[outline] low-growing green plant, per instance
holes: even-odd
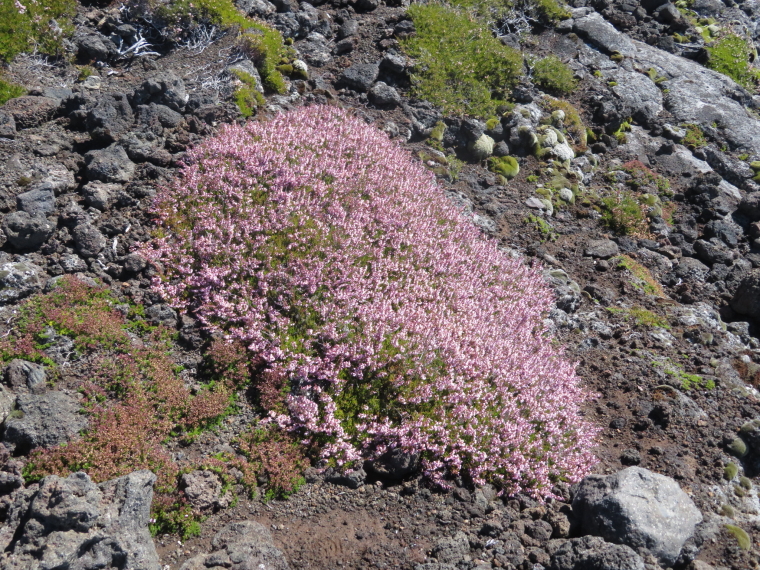
[[[64,38],[74,31],[71,20],[76,14],[77,4],[76,0],[26,0],[22,2],[18,0],[0,0],[0,59],[9,62],[18,54],[24,52],[37,52],[55,57],[62,53]]]
[[[724,468],[724,480],[730,481],[736,477],[738,473],[738,467],[735,463],[729,462]]]
[[[22,96],[27,92],[22,86],[11,83],[4,80],[0,77],[0,105],[4,104],[9,100],[18,97]]]
[[[645,208],[639,201],[635,195],[627,191],[622,191],[601,199],[600,203],[602,216],[601,221],[608,227],[614,231],[624,235],[636,235],[641,236],[648,235],[648,227]]]
[[[685,372],[682,366],[674,362],[668,358],[661,362],[657,361],[652,363],[656,366],[661,366],[666,374],[673,377],[680,382],[681,389],[687,391],[693,388],[711,390],[715,388],[715,382],[711,379],[706,379],[699,375]]]
[[[707,145],[707,140],[702,130],[698,125],[690,123],[680,125],[686,130],[687,134],[682,141],[683,144],[693,150],[694,149],[701,148]]]
[[[670,329],[670,325],[667,319],[656,314],[641,307],[621,308],[610,307],[607,309],[611,314],[619,315],[627,320],[632,322],[639,326],[650,328],[657,327],[666,329]]]
[[[233,97],[243,117],[248,118],[254,115],[259,107],[265,104],[264,96],[257,90],[256,79],[249,74],[239,70],[232,70],[236,77],[242,82],[241,86],[237,88],[233,95]]]
[[[524,222],[533,226],[538,231],[541,236],[541,241],[556,241],[557,235],[553,228],[543,217],[532,215],[532,214],[524,219]]]
[[[516,84],[522,70],[522,57],[519,51],[501,44],[488,29],[465,11],[435,3],[413,4],[408,11],[415,25],[416,34],[402,41],[403,49],[418,62],[412,77],[412,90],[415,95],[442,107],[447,114],[468,114],[485,117],[496,114],[498,107],[503,105],[512,86]]]
[[[625,270],[629,272],[634,279],[632,281],[636,287],[648,294],[660,297],[666,297],[661,285],[652,275],[648,269],[627,255],[620,255],[614,259],[619,270]]]
[[[552,93],[567,94],[575,90],[579,82],[575,79],[573,71],[555,55],[551,55],[537,61],[533,66],[532,81],[540,87]]]
[[[729,34],[720,39],[707,49],[709,57],[705,65],[709,68],[728,76],[740,85],[748,89],[753,89],[757,80],[757,75],[750,67],[751,58],[756,55],[752,42],[737,35]]]
[[[623,182],[633,190],[639,190],[648,186],[652,186],[658,193],[667,195],[670,190],[670,181],[665,177],[655,172],[638,160],[632,160],[623,164],[619,169],[631,176]]]

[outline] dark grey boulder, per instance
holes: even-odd
[[[85,124],[93,138],[109,143],[117,141],[119,136],[129,131],[134,122],[134,116],[132,109],[124,95],[100,96],[96,105],[88,111]]]
[[[674,272],[677,277],[685,281],[694,282],[698,282],[703,281],[706,276],[709,272],[709,267],[697,259],[690,257],[682,257],[678,266]]]
[[[451,563],[455,564],[462,561],[469,554],[470,548],[469,541],[467,537],[463,532],[459,531],[452,537],[439,539],[432,548],[432,554],[440,563]]]
[[[3,107],[3,111],[13,116],[15,123],[16,129],[20,130],[38,126],[52,119],[57,111],[59,105],[59,101],[48,97],[28,96],[22,96],[8,101]]]
[[[610,542],[629,546],[640,553],[652,554],[662,565],[671,566],[677,560],[683,546],[694,534],[695,528],[702,520],[702,516],[691,499],[673,479],[639,467],[630,467],[612,475],[590,475],[578,484],[573,501],[573,510],[579,522],[582,533],[599,536]]]
[[[160,570],[161,566],[148,528],[155,475],[149,471],[137,471],[128,475],[96,485],[85,473],[75,473],[64,478],[53,475],[42,480],[38,489],[26,491],[11,507],[8,518],[11,523],[11,541],[3,535],[5,551],[0,556],[0,567],[9,570],[27,570],[31,568],[67,568],[81,570],[92,570],[108,568],[128,568],[132,570]]]
[[[91,32],[74,38],[80,57],[90,60],[105,61],[114,56],[118,53],[116,45],[104,36],[96,32]]]
[[[401,98],[396,89],[379,80],[369,91],[369,98],[372,103],[379,107],[395,107],[401,103]]]
[[[619,254],[619,249],[618,244],[610,240],[604,239],[592,240],[588,242],[584,251],[584,255],[596,258],[608,259]]]
[[[85,155],[85,161],[87,168],[87,177],[91,180],[99,180],[105,182],[110,182],[121,183],[128,182],[134,174],[135,170],[135,165],[129,158],[124,148],[118,145],[112,145],[106,149],[89,151]]]
[[[330,467],[324,474],[324,478],[326,482],[347,487],[353,489],[357,489],[363,485],[367,475],[365,471],[361,468],[356,470],[341,472]]]
[[[207,570],[211,568],[227,568],[233,570],[246,570],[256,568],[265,568],[269,570],[289,570],[289,566],[284,554],[275,546],[270,531],[258,522],[250,521],[242,521],[229,524],[221,529],[215,536],[212,542],[212,552],[196,556],[188,560],[181,566],[179,570]]]
[[[27,212],[21,211],[17,211],[4,216],[2,226],[2,230],[6,237],[8,242],[16,248],[20,250],[33,250],[37,248],[49,239],[55,231],[56,226],[42,215],[30,216]]]
[[[25,212],[32,216],[46,216],[55,211],[55,195],[53,189],[48,187],[38,188],[16,195],[17,209]]]
[[[181,478],[181,486],[185,495],[192,506],[201,511],[207,511],[213,509],[226,508],[232,501],[232,493],[228,492],[223,492],[222,483],[218,476],[214,472],[207,470],[199,470],[184,474]]]
[[[743,279],[730,302],[731,308],[738,313],[756,318],[760,318],[760,269],[755,269]]]
[[[46,388],[46,381],[47,379],[44,367],[38,364],[19,359],[15,359],[10,362],[5,371],[5,383],[12,388],[15,393],[21,393],[29,391],[35,393],[43,392]]]
[[[380,457],[368,463],[369,468],[378,476],[398,480],[402,479],[412,474],[417,472],[420,468],[421,463],[419,454],[409,452],[396,448],[387,452]]]
[[[11,113],[0,110],[0,138],[15,139],[17,133],[15,119]]]
[[[276,7],[272,3],[267,0],[236,0],[235,4],[245,14],[263,19],[276,11]]]
[[[738,206],[738,211],[750,218],[753,221],[760,220],[760,191],[756,192],[748,193],[741,201]]]
[[[717,263],[728,264],[733,260],[734,255],[721,241],[716,238],[712,238],[708,241],[704,240],[697,240],[694,244],[694,249],[699,258],[708,265],[712,265]]]
[[[44,284],[43,281],[44,272],[42,268],[33,263],[26,261],[0,263],[0,304],[13,303],[30,295],[41,290]]]
[[[104,235],[92,224],[87,223],[79,225],[73,230],[72,235],[78,251],[84,258],[94,257],[103,250],[107,243]]]
[[[50,447],[67,442],[88,426],[88,422],[85,416],[80,413],[81,406],[78,401],[62,392],[56,391],[51,391],[40,395],[22,394],[17,397],[16,406],[17,410],[5,421],[5,431],[3,442],[14,447],[20,452],[25,452],[38,447]]]
[[[87,271],[87,263],[79,256],[75,254],[63,254],[59,260],[59,264],[65,273],[77,273]]]
[[[125,257],[123,266],[125,271],[132,274],[137,274],[141,272],[147,265],[145,258],[140,255],[136,253],[131,253]]]
[[[380,68],[394,73],[402,73],[405,71],[407,63],[405,57],[397,53],[387,52],[380,64]]]
[[[137,110],[138,124],[154,128],[156,124],[166,128],[175,128],[182,124],[183,116],[165,105],[153,103],[147,105],[138,105]]]
[[[178,319],[176,311],[166,304],[155,304],[146,309],[146,317],[154,324],[166,326],[170,328],[176,328]]]
[[[120,143],[126,151],[129,158],[136,163],[150,162],[159,166],[166,166],[172,161],[172,156],[168,151],[163,148],[164,141],[158,137],[151,131],[144,132],[134,132],[130,133],[121,139]]]
[[[566,541],[556,550],[551,558],[550,570],[644,570],[645,566],[642,558],[628,546],[608,543],[599,537],[591,536],[586,536]]]
[[[356,91],[367,92],[377,79],[379,72],[379,66],[376,64],[357,64],[345,69],[340,78],[340,83]]]

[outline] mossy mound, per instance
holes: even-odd
[[[517,176],[520,170],[518,161],[513,156],[507,156],[503,157],[491,157],[488,161],[488,167],[490,171],[502,175],[508,180],[510,180]]]

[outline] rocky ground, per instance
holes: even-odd
[[[6,366],[0,402],[4,419],[0,506],[3,568],[418,568],[426,570],[504,568],[565,570],[759,568],[760,502],[756,486],[760,463],[760,371],[760,191],[751,162],[760,160],[760,98],[698,62],[704,46],[692,20],[670,3],[576,0],[569,20],[502,38],[535,54],[557,53],[572,68],[581,84],[568,99],[595,135],[587,150],[574,152],[568,117],[545,104],[549,98],[528,81],[514,90],[515,110],[495,125],[443,115],[430,104],[409,98],[411,63],[401,52],[397,38],[414,31],[402,5],[368,0],[313,5],[287,1],[239,0],[246,13],[267,20],[292,39],[310,78],[290,81],[287,95],[268,95],[255,120],[305,104],[324,103],[348,107],[389,134],[434,170],[448,194],[509,252],[540,263],[557,293],[557,306],[546,318],[585,382],[600,395],[585,411],[601,428],[595,473],[577,486],[556,488],[558,498],[542,504],[526,496],[498,497],[492,488],[468,488],[459,480],[448,492],[430,488],[403,456],[348,474],[309,468],[305,483],[288,501],[251,499],[235,486],[225,496],[213,473],[193,472],[184,493],[205,516],[200,535],[186,540],[165,533],[150,540],[147,528],[153,475],[144,471],[97,485],[81,474],[26,485],[22,474],[29,449],[66,442],[86,426],[76,389],[88,369],[62,337],[45,350],[64,372],[51,387],[43,367],[17,359]],[[172,177],[186,149],[227,123],[244,120],[230,98],[236,86],[229,66],[256,72],[236,47],[235,34],[215,32],[180,45],[156,46],[157,55],[121,55],[111,37],[136,44],[140,18],[118,9],[81,6],[71,49],[80,59],[98,62],[87,78],[73,65],[34,56],[18,56],[5,74],[30,92],[0,107],[0,317],[11,335],[18,303],[49,288],[52,280],[67,273],[106,284],[120,301],[144,304],[147,318],[181,330],[174,356],[193,385],[203,338],[192,319],[177,316],[149,289],[152,270],[132,249],[150,237],[149,205],[157,187]],[[178,462],[225,451],[254,413],[242,398],[238,413],[191,443],[168,443]],[[697,0],[689,6],[700,15],[760,39],[760,5],[754,0]],[[605,224],[598,204],[625,191],[655,195],[649,215],[626,236]],[[518,156],[520,173],[506,184],[479,161],[492,154]],[[447,125],[436,146],[429,139],[439,120]],[[695,144],[684,125],[696,125],[703,138]],[[674,42],[674,31],[690,41]]]

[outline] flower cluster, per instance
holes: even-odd
[[[339,464],[378,456],[394,448],[420,453],[427,476],[445,486],[447,475],[460,474],[478,484],[489,480],[507,492],[525,491],[545,496],[558,479],[577,480],[596,462],[591,452],[597,429],[582,418],[580,407],[590,396],[545,331],[541,315],[551,307],[552,294],[539,273],[500,251],[497,243],[484,237],[448,199],[429,173],[381,132],[337,108],[315,106],[280,115],[268,122],[230,126],[189,153],[184,173],[158,195],[155,210],[162,233],[142,250],[164,273],[154,287],[176,307],[192,312],[209,331],[246,345],[260,377],[269,384],[265,401],[276,402],[270,387],[282,383],[283,403],[270,410],[270,419]]]

